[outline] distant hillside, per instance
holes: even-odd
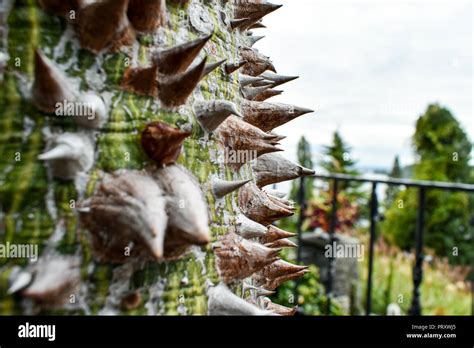
[[[405,166],[402,169],[402,177],[408,179],[412,178],[414,169],[414,164],[409,165]],[[471,166],[471,176],[470,183],[474,183],[474,166]]]
[[[361,175],[370,173],[373,174],[378,174],[389,175],[391,170],[390,169],[390,168],[379,167],[367,166],[359,166],[356,168],[361,174]],[[402,178],[404,178],[408,179],[412,178],[414,166],[414,164],[410,165],[409,165],[402,167]],[[473,179],[474,177],[474,171],[473,173]]]

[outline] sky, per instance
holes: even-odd
[[[474,141],[473,89],[472,85],[473,61],[473,1],[468,0],[281,0],[270,0],[285,6],[264,18],[264,24],[269,28],[254,30],[254,35],[266,35],[254,47],[271,58],[281,75],[300,75],[299,79],[282,86],[283,95],[268,100],[307,107],[315,110],[315,114],[305,115],[275,130],[278,133],[289,137],[281,142],[287,158],[296,160],[296,145],[302,134],[312,143],[314,161],[320,160],[321,146],[330,143],[334,131],[338,130],[352,149],[352,156],[361,168],[391,168],[395,154],[399,155],[403,166],[414,162],[410,141],[416,120],[425,110],[428,104],[436,102],[449,108],[465,129],[470,138]]]

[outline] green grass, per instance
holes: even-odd
[[[466,270],[459,267],[452,267],[443,260],[436,259],[429,265],[426,261],[423,266],[423,281],[421,287],[422,315],[471,315],[472,299],[469,282],[464,282]],[[413,254],[408,254],[386,246],[378,246],[375,253],[374,264],[372,302],[372,313],[382,315],[386,314],[386,308],[389,303],[397,303],[401,308],[403,314],[407,314],[411,304],[413,289],[412,269],[414,262]],[[365,309],[365,302],[368,256],[364,262],[360,263],[361,284],[363,297],[363,304]]]

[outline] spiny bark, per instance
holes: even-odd
[[[183,153],[177,162],[190,169],[203,185],[211,174],[219,173],[231,180],[239,180],[239,176],[212,161],[210,155],[217,152],[216,141],[197,142],[204,134],[193,116],[192,101],[202,95],[206,100],[219,96],[231,101],[238,101],[238,84],[221,69],[216,69],[201,81],[198,88],[185,105],[178,109],[169,110],[162,108],[155,98],[133,94],[123,90],[120,84],[129,65],[144,66],[152,64],[146,60],[147,53],[154,49],[151,43],[156,40],[162,48],[192,40],[205,35],[189,23],[198,20],[183,22],[180,5],[168,4],[168,23],[152,34],[138,34],[138,46],[134,49],[123,49],[117,53],[103,53],[99,56],[79,47],[65,21],[46,12],[34,0],[17,0],[8,17],[8,52],[10,57],[0,89],[0,150],[2,154],[0,161],[0,244],[38,244],[41,256],[53,253],[82,256],[81,274],[82,288],[77,294],[76,302],[61,309],[41,308],[43,314],[93,314],[110,312],[126,314],[207,314],[206,281],[217,284],[219,280],[210,246],[203,248],[196,247],[182,260],[165,263],[148,262],[144,265],[130,265],[122,266],[94,261],[87,231],[79,224],[77,204],[81,199],[90,196],[104,172],[112,172],[119,169],[142,169],[152,162],[141,148],[140,133],[149,122],[159,121],[193,130],[191,137],[185,141]],[[53,179],[48,173],[47,166],[36,158],[46,149],[48,132],[65,131],[77,132],[78,128],[70,118],[44,114],[32,106],[25,93],[34,76],[34,51],[39,47],[54,63],[59,65],[82,91],[89,90],[95,91],[105,99],[109,109],[109,121],[98,133],[95,149],[97,156],[93,168],[80,185],[67,181]],[[208,4],[202,9],[218,25],[205,50],[211,53],[210,62],[226,58],[230,61],[238,60],[237,39],[219,19],[219,10],[232,15],[231,4],[215,7]],[[2,259],[0,261],[0,314],[17,314],[34,312],[36,308],[7,292],[12,273],[27,266],[27,261],[20,259]],[[217,207],[212,192],[205,192],[211,211],[213,241],[226,232],[226,224],[232,216],[236,215],[234,198],[226,198]],[[140,301],[132,306],[123,306],[122,296],[136,293]],[[121,283],[122,290],[114,289]],[[191,10],[187,16],[195,16]]]
[[[255,1],[260,8],[240,30],[229,29],[229,17],[252,8],[254,1],[154,1],[146,11],[156,10],[160,18],[151,16],[141,19],[135,10],[144,11],[145,2],[128,0],[80,1],[68,12],[55,1],[42,1],[42,9],[35,0],[16,0],[9,16],[8,62],[0,92],[0,105],[5,112],[0,119],[0,152],[5,155],[0,160],[0,244],[27,244],[39,246],[40,261],[37,265],[15,258],[0,259],[0,314],[274,314],[282,310],[267,311],[262,301],[239,296],[242,280],[258,282],[269,289],[260,289],[262,296],[288,279],[295,279],[305,273],[301,266],[282,264],[279,256],[280,248],[295,246],[284,238],[265,246],[257,238],[270,231],[269,223],[294,213],[293,203],[263,191],[256,185],[250,157],[236,165],[222,160],[221,154],[227,150],[250,152],[259,156],[281,150],[277,146],[283,137],[268,131],[310,110],[252,101],[266,89],[276,85],[275,75],[269,75],[269,81],[246,77],[265,86],[238,86],[246,79],[238,79],[241,73],[256,76],[274,69],[269,58],[247,47],[246,27],[253,26],[265,15],[281,6]],[[59,117],[57,104],[76,104],[90,102],[83,111],[72,110],[68,117]],[[89,110],[98,111],[100,119],[88,122],[84,117]],[[281,117],[277,123],[263,124],[268,115]],[[58,272],[52,264],[75,272]],[[237,286],[230,289],[219,281]],[[54,278],[56,286],[47,283]]]

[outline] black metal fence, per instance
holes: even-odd
[[[383,179],[377,179],[341,174],[330,174],[326,175],[315,175],[310,178],[332,181],[332,203],[329,228],[330,246],[336,241],[335,235],[335,231],[337,220],[337,199],[339,184],[341,182],[350,182],[371,183],[372,187],[369,205],[369,216],[370,229],[368,271],[366,294],[366,306],[365,311],[366,315],[370,315],[372,308],[372,287],[374,252],[374,246],[376,239],[376,226],[378,211],[377,185],[382,184],[393,186],[401,186],[418,188],[418,198],[417,217],[414,246],[415,252],[415,262],[413,270],[413,295],[411,305],[409,312],[410,315],[421,315],[422,311],[420,299],[420,288],[423,278],[423,260],[425,209],[426,191],[430,189],[436,189],[450,191],[458,191],[470,193],[474,193],[474,185],[457,183],[414,180],[389,178]],[[300,185],[298,195],[298,201],[300,208],[297,226],[298,239],[297,262],[301,261],[301,241],[302,226],[304,218],[304,212],[306,208],[304,177],[300,178]],[[331,314],[331,302],[334,272],[334,254],[329,259],[329,267],[327,279],[325,286],[326,290],[327,302],[326,315]]]

